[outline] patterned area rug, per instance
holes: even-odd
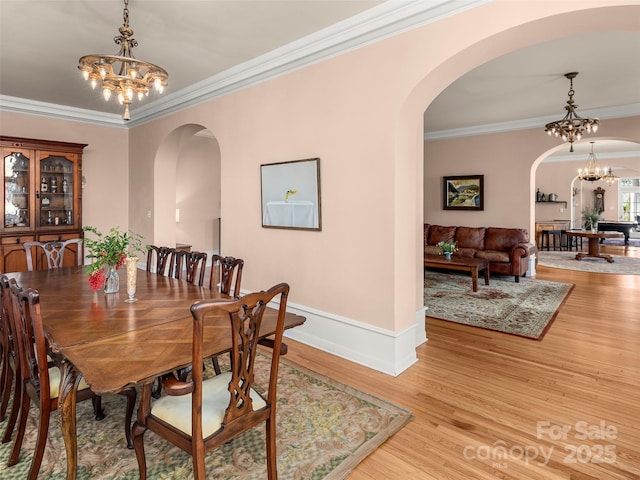
[[[479,279],[477,292],[473,292],[469,273],[443,273],[427,270],[425,274],[424,289],[424,305],[428,307],[426,316],[463,324],[540,340],[555,317],[558,309],[573,287],[571,284],[538,280],[531,278],[521,278],[519,283],[514,282],[514,276],[501,276],[490,279],[490,285],[486,286],[483,279]]]
[[[354,467],[411,419],[409,411],[325,377],[282,359],[278,386],[277,433],[278,471],[280,480],[317,479],[336,480],[345,478]],[[93,420],[91,402],[82,402],[77,405],[78,457],[78,479],[139,479],[134,451],[126,448],[123,425],[125,401],[121,396],[105,396],[102,402],[108,417],[99,423]],[[266,478],[265,441],[264,425],[261,425],[214,451],[207,453],[207,479],[225,479],[262,480]],[[186,479],[193,478],[191,457],[148,430],[144,435],[149,479]],[[37,432],[37,409],[32,406],[19,463],[11,468],[6,466],[12,442],[0,445],[0,478],[7,480],[22,480],[27,477]],[[66,479],[66,457],[57,414],[53,413],[43,462],[38,479]],[[270,357],[258,355],[259,371],[256,376],[259,382],[264,379]],[[7,420],[0,424],[0,433],[5,431]]]
[[[624,240],[623,238],[617,239],[619,238],[611,238],[609,239],[604,239],[603,244],[606,245],[612,245],[623,246],[625,245]],[[640,239],[634,238],[630,238],[629,241],[629,245],[627,246],[632,246],[639,247],[640,245]]]
[[[611,255],[614,259],[614,263],[610,263],[603,259],[589,258],[584,258],[581,260],[575,260],[576,252],[540,251],[538,254],[538,264],[549,267],[591,272],[617,274],[636,275],[640,275],[640,258],[631,257],[616,255]]]

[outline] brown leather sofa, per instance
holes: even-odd
[[[440,250],[436,245],[441,241],[456,242],[458,249],[453,256],[465,256],[485,259],[490,262],[489,267],[490,273],[513,275],[518,283],[520,276],[524,276],[528,268],[529,257],[537,252],[537,247],[529,241],[529,235],[527,230],[518,228],[474,227],[446,226],[424,224],[424,254],[440,255]]]

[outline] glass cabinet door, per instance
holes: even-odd
[[[74,212],[74,199],[75,193],[74,176],[75,160],[72,156],[68,158],[59,154],[45,154],[39,163],[39,200],[40,204],[39,214],[37,219],[38,227],[73,226],[75,221]]]
[[[23,229],[31,227],[31,218],[30,191],[31,187],[30,182],[30,174],[32,166],[29,151],[25,151],[8,149],[3,149],[4,188],[4,229]]]

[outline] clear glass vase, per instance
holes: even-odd
[[[104,293],[117,293],[119,290],[119,276],[117,271],[115,267],[111,266],[105,266],[105,274]]]

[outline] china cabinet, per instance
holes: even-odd
[[[2,204],[2,224],[0,228],[0,272],[26,271],[26,253],[22,245],[26,241],[59,241],[82,237],[82,200],[81,196],[82,160],[82,153],[87,144],[81,144],[0,136],[0,145],[2,149],[2,167],[4,183],[4,200]],[[74,248],[65,253],[64,265],[74,265],[82,251],[79,252]],[[40,268],[43,264],[37,257],[36,265]]]

